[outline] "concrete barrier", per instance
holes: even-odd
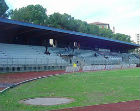
[[[130,67],[131,68],[135,68],[136,66],[136,64],[130,64],[129,68]]]
[[[105,65],[93,65],[89,66],[84,66],[82,70],[85,71],[90,71],[103,70],[105,69]]]
[[[122,64],[122,69],[124,69],[129,68],[129,64]]]
[[[124,64],[120,65],[93,65],[87,66],[83,66],[82,70],[85,71],[94,71],[103,70],[107,70],[120,69],[131,68],[135,68],[136,66],[136,64]]]
[[[79,66],[75,67],[71,66],[66,67],[66,70],[64,71],[69,72],[77,72],[81,69],[80,68]]]

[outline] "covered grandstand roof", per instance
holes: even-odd
[[[58,37],[64,40],[67,39],[75,39],[79,41],[83,41],[88,40],[86,41],[90,42],[90,45],[95,44],[103,46],[101,47],[104,48],[113,48],[114,45],[114,48],[125,49],[130,50],[128,49],[133,49],[139,47],[140,47],[140,45],[132,43],[125,42],[123,41],[115,40],[103,37],[101,37],[89,34],[79,32],[71,31],[60,29],[44,26],[32,24],[30,23],[21,22],[13,20],[0,18],[0,35],[6,35],[7,37],[19,35],[23,37],[27,36],[29,37],[40,36],[38,37],[47,36],[51,36],[56,38]]]

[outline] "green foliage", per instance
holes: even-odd
[[[139,83],[140,74],[139,71],[139,67],[134,69],[115,70],[109,71],[87,72],[77,73],[55,76],[34,81],[27,83],[24,84],[9,90],[0,95],[0,111],[43,111],[55,109],[60,109],[69,107],[84,106],[99,104],[116,103],[116,102],[127,101],[136,100],[140,99],[139,96],[140,92]],[[73,98],[75,101],[71,103],[67,104],[50,106],[41,106],[25,105],[18,102],[21,100],[30,98],[34,98],[37,97],[64,97]]]
[[[0,17],[7,17],[6,11],[7,11],[9,7],[7,5],[4,0],[0,0]]]
[[[88,24],[88,32],[89,34],[98,35],[99,33],[99,27],[95,25],[91,24]]]
[[[49,16],[49,24],[48,25],[53,27],[69,30],[82,32],[86,32],[87,29],[86,28],[87,23],[80,20],[77,20],[72,17],[70,17],[72,16],[65,13],[63,14],[57,13],[55,13]]]
[[[48,25],[53,27],[60,28],[68,30],[76,31],[80,32],[85,33],[95,34],[98,30],[99,28],[97,26],[93,25],[92,26],[89,24],[87,22],[76,19],[73,18],[75,17],[70,17],[72,16],[65,13],[63,14],[57,13],[55,13],[49,16],[49,23]],[[94,29],[91,29],[92,28]]]
[[[113,38],[112,34],[113,36],[113,34],[112,30],[108,29],[103,28],[105,29],[100,28],[99,31],[99,36],[110,38]]]
[[[28,22],[36,24],[44,25],[46,23],[47,17],[46,13],[46,9],[44,8],[40,5],[29,5],[26,7],[24,7],[17,10],[17,9],[11,11],[10,14],[11,19],[16,20],[27,22]]]
[[[130,37],[130,36],[123,34],[117,33],[113,35],[113,39],[120,40],[120,41],[124,41],[131,42]]]
[[[61,26],[62,22],[61,14],[57,13],[55,13],[49,16],[49,26],[57,28],[64,28]]]

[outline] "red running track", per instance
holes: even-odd
[[[62,74],[66,72],[62,70],[60,71],[61,70],[57,71],[51,71],[37,72],[27,72],[15,73],[1,74],[0,75],[0,83],[16,83],[29,79],[31,79],[43,76],[47,76],[57,74]]]
[[[56,110],[52,110],[55,111],[140,111],[140,100],[136,100],[134,101],[125,102],[115,103],[110,104],[94,105],[90,106],[76,107],[64,109]],[[0,83],[16,83],[26,80],[35,78],[43,76],[46,76],[58,74],[63,74],[66,72],[64,71],[46,71],[44,72],[29,72],[17,73],[1,74],[0,75]],[[0,88],[1,91],[4,88]]]
[[[51,110],[54,111],[140,111],[140,100],[136,100],[134,101],[122,102],[118,103],[106,104],[98,105],[86,106],[80,107],[76,107],[64,109],[56,110]]]

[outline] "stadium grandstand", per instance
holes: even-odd
[[[29,23],[22,22],[6,19],[0,18],[0,72],[4,73],[5,72],[25,72],[36,71],[59,70],[65,70],[69,71],[73,64],[77,64],[78,70],[82,69],[83,70],[99,70],[106,69],[127,68],[136,67],[140,65],[140,55],[136,54],[129,53],[130,50],[135,49],[140,47],[138,44],[130,43],[111,39],[78,32],[59,29],[54,28],[50,27],[37,25]]]

